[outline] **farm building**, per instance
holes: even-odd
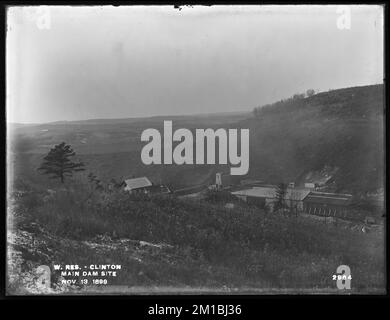
[[[148,191],[153,185],[151,181],[146,177],[141,177],[137,178],[127,179],[125,181],[125,186],[124,190],[131,192],[129,193],[138,192],[148,193]]]
[[[265,186],[263,187],[254,187],[250,189],[241,190],[233,192],[232,194],[245,201],[248,203],[258,205],[259,207],[263,207],[267,206],[272,210],[274,205],[277,200],[277,186]],[[311,190],[300,188],[293,188],[287,187],[284,199],[285,203],[287,207],[296,209],[299,211],[303,211],[303,201],[309,194]]]
[[[325,167],[318,171],[311,171],[305,174],[303,177],[299,179],[301,184],[306,188],[314,190],[320,190],[324,188],[330,184],[333,180],[334,175],[335,175],[339,168],[335,167],[325,166]]]
[[[287,187],[284,199],[284,203],[287,208],[293,209],[297,212],[304,212],[310,214],[328,216],[349,217],[355,214],[351,205],[352,201],[352,195],[346,194],[329,193],[314,191],[308,188],[297,188]],[[277,186],[267,185],[266,186],[249,188],[232,192],[232,194],[248,203],[256,205],[263,208],[267,207],[272,211],[277,199]]]
[[[269,205],[275,201],[276,195],[276,187],[253,187],[253,188],[236,191],[232,192],[232,194],[236,196],[238,198],[250,204],[253,204],[257,205],[262,208]]]
[[[305,182],[304,187],[308,189],[313,189],[313,191],[316,187],[317,186],[313,183],[306,183]]]
[[[332,216],[336,216],[347,217],[349,212],[349,207],[352,201],[352,195],[348,194],[325,193],[323,192],[311,192],[304,200],[304,212],[311,214],[319,215]]]
[[[162,185],[155,185],[146,177],[140,177],[138,178],[127,179],[123,182],[125,182],[125,186],[124,190],[129,192],[132,193],[170,193],[171,191],[167,186],[160,184]]]
[[[287,190],[285,198],[286,203],[289,208],[295,208],[299,211],[303,211],[304,204],[304,200],[310,193],[310,189],[300,188],[287,188]]]

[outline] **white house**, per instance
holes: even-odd
[[[152,182],[146,177],[141,177],[137,178],[127,179],[125,180],[125,184],[126,184],[124,189],[125,191],[134,192],[142,192],[147,193],[149,188],[150,189],[153,185]]]

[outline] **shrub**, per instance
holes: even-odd
[[[212,203],[219,203],[236,202],[238,201],[237,197],[236,197],[229,192],[228,191],[220,190],[222,191],[212,190],[207,190],[205,196],[205,200]]]
[[[197,259],[212,266],[227,268],[241,279],[266,279],[274,286],[286,286],[292,283],[296,286],[303,286],[321,282],[324,277],[336,271],[330,268],[348,262],[350,266],[355,268],[362,264],[367,271],[382,265],[380,237],[374,234],[361,235],[351,231],[302,219],[292,219],[279,215],[269,214],[265,220],[264,211],[239,204],[232,210],[225,209],[221,203],[232,200],[226,192],[209,192],[208,202],[202,202],[178,199],[171,195],[133,195],[123,192],[90,191],[88,185],[76,184],[66,189],[58,190],[50,200],[32,207],[28,214],[53,234],[77,240],[88,240],[100,235],[168,244],[191,255],[191,259]],[[314,268],[311,262],[321,265],[324,260],[333,261],[322,268]],[[232,273],[221,272],[216,278],[221,281]],[[85,198],[91,200],[87,205]],[[371,247],[367,248],[367,243],[371,243]]]

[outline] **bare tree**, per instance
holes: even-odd
[[[298,207],[299,203],[299,192],[296,190],[292,190],[290,194],[289,200],[290,202],[290,212],[291,214],[295,214],[296,217],[298,217],[298,213],[299,209]]]
[[[280,210],[280,209],[284,210],[286,206],[285,202],[285,198],[287,193],[287,184],[282,182],[283,183],[279,183],[276,189],[276,195],[275,210]]]

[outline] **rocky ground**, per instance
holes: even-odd
[[[13,294],[63,294],[72,293],[82,290],[83,286],[79,284],[75,285],[62,284],[63,277],[56,274],[52,274],[52,282],[50,288],[40,285],[38,279],[41,274],[38,266],[45,265],[52,267],[55,262],[61,263],[64,256],[68,256],[70,252],[84,252],[88,257],[88,252],[94,256],[106,257],[114,253],[119,256],[125,256],[140,265],[150,263],[150,260],[163,260],[167,263],[173,263],[174,259],[180,261],[180,258],[173,251],[173,247],[166,244],[156,244],[144,241],[125,239],[113,239],[108,236],[100,236],[88,241],[78,241],[54,236],[46,231],[44,228],[35,222],[25,223],[18,221],[18,229],[14,228],[9,228],[7,237],[8,243],[7,247],[8,265],[8,293]],[[141,278],[146,277],[141,270],[137,272],[137,276]]]

